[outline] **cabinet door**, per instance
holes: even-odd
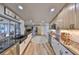
[[[24,40],[20,45],[20,54],[22,54],[26,47],[25,44],[26,44]]]
[[[20,45],[20,54],[22,54],[25,49],[28,45],[31,40],[32,36],[32,34],[29,34],[27,38],[27,39],[24,40]]]
[[[67,9],[66,16],[67,19],[65,19],[65,25],[70,29],[75,29],[75,20],[76,22],[75,18],[75,14],[76,16],[75,11],[75,4],[71,4],[67,6],[66,11]]]
[[[52,38],[51,43],[52,46],[54,50],[56,55],[74,55],[62,45],[55,39]]]
[[[56,55],[60,55],[60,52],[59,52],[61,48],[60,48],[59,44],[56,40],[52,38],[51,43],[52,46]]]
[[[60,29],[71,29],[69,28],[74,29],[75,27],[76,22],[75,17],[75,4],[69,4],[65,7],[64,8],[57,17],[55,22]]]
[[[61,55],[74,55],[72,53],[63,46],[61,44],[61,48],[60,51],[59,51]]]
[[[77,4],[76,5],[76,28],[79,29],[79,3]]]
[[[0,4],[0,14],[4,14],[4,6]]]

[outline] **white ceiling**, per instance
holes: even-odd
[[[10,8],[16,13],[22,17],[25,21],[25,24],[30,24],[31,23],[30,20],[32,20],[34,24],[40,24],[44,22],[49,23],[55,16],[60,10],[64,5],[64,3],[19,3],[21,4],[17,3],[5,3],[4,5],[8,6]],[[24,9],[22,10],[21,11],[18,7],[18,5],[22,5]],[[55,8],[55,11],[54,12],[50,12],[51,7],[52,8]]]

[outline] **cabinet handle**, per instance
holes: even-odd
[[[61,49],[60,51],[60,55],[63,55],[63,51]]]
[[[60,44],[58,43],[57,43],[58,45]]]

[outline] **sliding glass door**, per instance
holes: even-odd
[[[16,37],[20,37],[20,23],[15,21],[6,19],[2,17],[0,17],[0,46],[2,44],[3,45],[6,47],[12,44],[16,41],[16,39],[15,41]],[[5,44],[3,44],[3,43],[4,43]]]
[[[15,38],[15,37],[20,35],[20,23],[8,20],[4,18],[1,18],[0,25],[0,37],[6,38],[5,37]]]
[[[2,39],[9,36],[9,20],[2,18],[0,18],[0,38]]]

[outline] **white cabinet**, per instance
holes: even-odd
[[[0,14],[4,14],[4,6],[0,4]]]
[[[60,29],[74,29],[74,28],[78,28],[76,27],[76,14],[75,14],[75,4],[72,3],[72,4],[68,4],[67,6],[64,7],[64,9],[60,13],[55,19],[54,23],[56,23],[56,24]],[[78,14],[79,12],[77,12]],[[78,25],[79,22],[77,24]],[[77,9],[77,10],[79,10]],[[78,18],[79,18],[79,17]],[[79,21],[79,20],[78,20]],[[78,27],[79,27],[79,26]]]
[[[22,54],[25,49],[28,45],[31,40],[32,36],[32,33],[28,35],[27,39],[24,40],[20,45],[20,54]]]
[[[53,37],[51,40],[51,44],[54,50],[56,55],[74,55],[68,50],[66,49],[68,48],[66,48],[55,39]]]
[[[59,53],[60,47],[58,46],[58,42],[54,39],[52,39],[51,44],[53,48],[56,55],[57,55],[61,54]]]
[[[5,14],[14,18],[15,18],[15,13],[10,10],[9,8],[5,7],[4,10]]]
[[[26,47],[25,44],[25,41],[23,41],[20,45],[20,53],[21,55]],[[25,38],[25,40],[26,40],[26,39]]]
[[[76,28],[79,29],[79,3],[77,3],[76,6]]]

